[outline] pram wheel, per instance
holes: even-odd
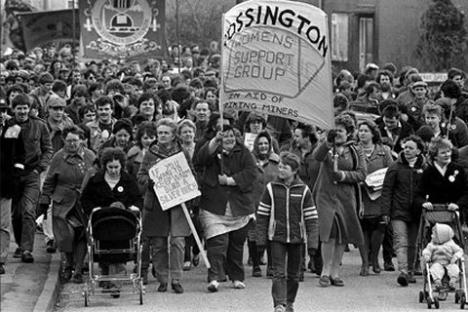
[[[424,300],[424,293],[425,292],[421,291],[419,293],[419,303],[422,303]]]

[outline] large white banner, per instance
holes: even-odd
[[[318,8],[304,3],[289,1],[252,0],[240,4],[234,7],[224,15],[223,26],[223,45],[222,50],[223,68],[222,86],[220,104],[225,111],[254,111],[296,120],[325,128],[333,127],[332,80],[327,18],[326,14]]]

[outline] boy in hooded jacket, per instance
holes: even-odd
[[[433,279],[436,289],[439,289],[439,300],[445,300],[447,296],[446,289],[442,287],[442,280],[446,271],[449,278],[449,288],[454,289],[459,278],[460,270],[456,262],[463,257],[463,249],[455,243],[453,239],[454,235],[453,229],[447,224],[436,223],[433,227],[432,230],[431,240],[425,248],[422,253],[423,260],[430,265],[429,271]]]

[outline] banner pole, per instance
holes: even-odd
[[[72,73],[75,69],[76,57],[75,49],[76,41],[76,33],[75,35],[76,29],[76,19],[75,4],[75,0],[73,0],[72,3],[72,55],[73,59],[72,68]],[[72,80],[72,90],[74,86],[74,80]]]
[[[224,30],[224,25],[225,15],[223,12],[222,16],[221,27],[222,25],[221,37],[220,41],[221,49],[221,55],[219,76],[220,80],[219,99],[224,99],[224,73],[223,66],[224,60],[223,56],[225,47],[223,38],[225,37],[223,36]],[[223,120],[224,104],[220,102],[219,103],[219,113],[220,111],[221,124],[223,124]]]
[[[207,268],[210,269],[211,267],[205,251],[197,232],[193,223],[187,207],[185,203],[182,203],[181,206],[187,221],[194,237],[198,247],[200,251],[200,254]]]

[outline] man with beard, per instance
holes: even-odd
[[[113,128],[116,121],[112,116],[113,110],[113,101],[110,97],[102,96],[96,100],[96,107],[97,119],[86,124],[86,125],[90,130],[90,145],[92,149],[96,152],[100,150],[103,143],[108,140],[112,132]]]
[[[45,123],[41,120],[37,118],[28,116],[31,106],[31,100],[26,94],[19,94],[13,99],[12,104],[15,117],[7,121],[7,127],[19,126],[24,146],[24,162],[20,164],[16,164],[19,174],[18,179],[18,185],[14,192],[12,200],[12,222],[15,239],[18,246],[14,254],[14,258],[19,258],[26,263],[30,263],[34,261],[32,253],[34,244],[36,205],[39,195],[40,173],[44,171],[48,166],[53,153],[49,132]]]
[[[383,100],[390,99],[394,99],[395,97],[394,91],[393,88],[393,76],[389,71],[385,70],[381,71],[380,71],[377,77],[377,83],[379,83],[382,91],[381,95],[381,99]]]

